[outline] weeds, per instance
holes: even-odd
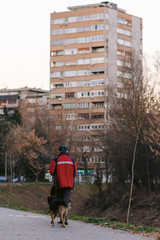
[[[117,218],[113,217],[109,218],[110,219],[104,218],[98,218],[92,217],[94,218],[88,217],[84,217],[71,215],[70,214],[69,219],[82,221],[86,223],[91,223],[102,226],[103,227],[111,227],[109,228],[117,229],[125,231],[147,235],[152,234],[158,239],[160,239],[160,229],[156,229],[151,227],[143,226],[139,226],[130,224],[120,223]]]

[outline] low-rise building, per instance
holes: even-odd
[[[8,108],[9,112],[12,112],[14,108],[18,108],[21,101],[25,101],[26,103],[35,104],[46,106],[49,105],[49,91],[43,90],[42,89],[30,88],[24,87],[26,88],[8,89],[1,89],[0,92],[0,114],[3,114],[3,108],[6,107]]]

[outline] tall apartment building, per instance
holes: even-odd
[[[130,59],[134,56],[141,58],[142,52],[142,19],[138,17],[128,14],[125,10],[118,8],[116,4],[107,2],[72,7],[68,7],[69,11],[63,12],[51,13],[51,17],[50,56],[50,103],[55,110],[65,112],[67,120],[76,120],[78,131],[82,132],[87,131],[94,132],[94,130],[102,130],[106,121],[106,114],[109,106],[108,93],[111,89],[118,98],[125,97],[124,86],[122,75],[127,79],[131,76],[126,72],[125,76],[122,70],[124,62],[124,58],[129,60],[125,64],[129,69],[131,65]]]

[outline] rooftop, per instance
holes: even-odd
[[[93,4],[82,5],[76,6],[72,6],[68,7],[68,10],[76,11],[82,9],[89,9],[101,7],[107,6],[105,7],[111,8],[115,10],[117,10],[125,12],[125,10],[121,9],[117,9],[117,4],[106,1],[102,2]]]
[[[33,88],[24,87],[24,88],[10,89],[4,88],[6,89],[0,89],[0,95],[2,93],[6,93],[13,92],[11,93],[15,92],[19,92],[28,91],[32,92],[45,93],[49,93],[49,91],[38,88],[39,89]]]

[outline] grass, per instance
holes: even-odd
[[[92,217],[94,218],[79,216],[70,215],[69,218],[69,219],[83,221],[81,222],[87,223],[91,223],[102,226],[103,227],[109,227],[115,229],[126,231],[134,233],[141,234],[148,236],[152,236],[156,238],[156,239],[160,239],[160,229],[158,229],[151,227],[144,226],[140,226],[129,224],[127,224],[119,222],[117,218],[108,218],[110,219],[102,218],[98,218]]]

